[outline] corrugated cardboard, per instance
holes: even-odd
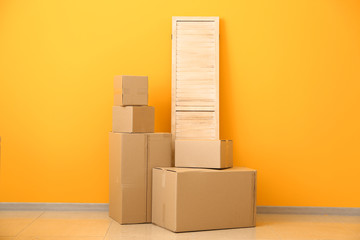
[[[130,76],[122,75],[120,76],[115,76],[114,81],[114,105],[117,106],[145,105],[148,105],[148,76]]]
[[[171,166],[171,133],[111,133],[109,134],[110,146],[110,177],[109,216],[121,224],[151,222],[152,178],[152,168],[162,166]]]
[[[147,138],[145,134],[128,134],[114,133],[110,132],[109,137],[109,216],[121,224],[134,223],[142,223],[146,222],[146,192],[147,158],[147,148],[146,146]]]
[[[128,106],[124,107],[118,106],[113,106],[113,113],[112,126],[113,132],[121,132],[126,133],[124,132],[131,133],[131,132],[138,133],[144,133],[148,132],[149,133],[154,132],[154,125],[155,111],[154,107],[148,106]]]
[[[256,196],[256,170],[245,168],[232,168],[220,170],[210,169],[172,168],[153,168],[153,192],[152,215],[152,222],[157,225],[168,229],[175,232],[193,231],[230,228],[249,227],[255,226]]]
[[[222,168],[229,168],[233,166],[233,142],[230,140],[175,140],[175,167],[188,167],[211,168],[219,169]]]
[[[169,167],[173,166],[172,163],[172,151],[171,146],[172,142],[171,133],[148,133],[147,136],[147,195],[147,222],[151,222],[152,218],[152,169],[155,167]]]

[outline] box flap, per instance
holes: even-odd
[[[171,167],[156,167],[156,169],[169,171],[178,173],[187,172],[222,172],[227,171],[231,172],[236,171],[234,172],[243,171],[249,171],[256,172],[256,170],[244,167],[236,167],[225,169],[215,169],[197,168],[189,168]]]

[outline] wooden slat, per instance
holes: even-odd
[[[195,61],[193,62],[177,63],[177,67],[178,66],[182,68],[190,67],[194,67],[194,65],[195,65],[200,68],[213,68],[215,67],[215,63],[211,63],[210,61],[210,63],[204,62],[199,63]]]
[[[198,92],[199,94],[204,93],[214,94],[216,93],[216,89],[212,86],[214,85],[212,84],[203,85],[200,87],[196,85],[180,85],[178,82],[176,93],[180,94],[184,94],[189,93],[193,94]]]
[[[176,25],[176,29],[189,28],[194,29],[198,28],[199,29],[216,28],[215,23],[213,22],[195,22],[191,21],[193,22],[177,22]]]
[[[199,106],[201,107],[195,106],[176,106],[176,111],[180,112],[182,111],[187,112],[191,111],[189,112],[198,112],[207,111],[214,112],[215,110],[214,106]]]
[[[190,102],[191,102],[192,98],[193,97],[189,97],[192,96],[197,99],[202,98],[206,96],[208,96],[208,99],[210,99],[215,102],[215,100],[216,90],[214,89],[200,88],[202,89],[198,89],[197,92],[192,89],[191,90],[185,89],[177,90],[176,93],[176,99],[181,99],[181,98]],[[199,94],[196,94],[197,93]],[[186,99],[187,98],[189,99]]]
[[[188,98],[186,99],[177,98],[176,101],[176,106],[198,106],[196,107],[203,106],[215,106],[215,102],[213,100],[209,99],[197,99],[193,98],[190,103],[188,100]]]
[[[177,58],[177,62],[179,63],[186,64],[191,63],[194,65],[191,67],[195,67],[199,66],[203,63],[215,63],[214,59],[214,55],[209,54],[207,55],[202,55],[198,54],[200,55],[195,55],[190,57],[188,56],[178,56]]]
[[[181,33],[180,35],[177,35],[177,40],[183,40],[186,42],[207,42],[214,43],[214,45],[216,41],[215,37],[215,34],[207,33],[209,34],[201,34],[203,35],[197,34],[185,34]]]
[[[201,94],[197,95],[193,94],[187,94],[177,93],[178,97],[177,95],[176,101],[177,103],[182,102],[187,102],[191,103],[192,102],[195,104],[192,105],[197,106],[195,103],[195,102],[215,102],[214,99],[215,93],[213,94]]]
[[[211,97],[207,97],[205,96],[201,98],[201,97],[190,96],[186,96],[184,97],[180,97],[176,98],[176,105],[179,106],[201,106],[205,104],[201,104],[203,103],[207,103],[205,105],[215,105],[215,101],[212,100]],[[191,101],[188,100],[191,99]]]
[[[215,72],[215,68],[207,68],[191,67],[185,68],[177,67],[176,70],[176,74],[181,73],[191,73],[195,72],[198,73],[203,72],[207,73],[205,72],[211,73],[209,72],[213,73]]]
[[[177,87],[195,85],[206,85],[206,86],[210,85],[214,86],[215,84],[215,79],[200,79],[196,80],[194,79],[191,79],[187,80],[179,80],[176,85]]]
[[[189,41],[185,42],[186,41],[177,44],[177,50],[190,50],[197,49],[201,50],[202,48],[206,49],[207,48],[213,48],[215,46],[215,42],[193,42]]]
[[[214,61],[215,55],[213,52],[208,52],[204,51],[202,52],[198,51],[200,52],[196,54],[179,54],[177,57],[178,62],[180,60],[186,61],[196,59],[203,59],[207,61],[216,62]]]
[[[214,85],[215,81],[214,79],[210,79],[194,80],[188,79],[190,80],[182,80],[177,82],[176,87],[179,88],[183,88],[198,89],[203,87],[203,86],[208,89],[215,89]],[[199,86],[200,84],[201,86],[201,87]]]
[[[195,43],[193,44],[200,43],[210,43],[215,44],[216,40],[214,39],[214,35],[206,35],[202,36],[194,35],[180,35],[182,36],[178,36],[177,39],[179,41],[183,41],[184,44],[189,43]]]
[[[213,85],[215,81],[215,79],[214,72],[189,72],[186,73],[182,72],[177,72],[176,76],[177,76],[178,81],[185,81],[208,80],[213,80]]]
[[[185,100],[183,101],[175,101],[175,108],[179,106],[196,107],[202,107],[200,106],[209,107],[214,107],[216,106],[216,102],[212,101],[213,102],[201,101],[194,102],[189,102]]]
[[[190,28],[186,29],[179,29],[177,30],[178,38],[181,34],[181,36],[186,35],[193,35],[201,37],[203,36],[207,36],[209,35],[214,36],[216,32],[215,28],[211,29],[203,29],[197,28],[199,29],[193,29]]]
[[[204,102],[211,103],[215,103],[214,98],[208,95],[198,96],[192,95],[194,96],[186,95],[188,96],[178,97],[176,98],[176,102],[177,104],[182,103],[187,103],[192,106],[198,106],[198,102]]]

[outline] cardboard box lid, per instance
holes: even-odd
[[[177,173],[196,172],[211,172],[215,173],[224,172],[240,172],[244,171],[257,172],[256,170],[250,168],[244,167],[236,167],[225,169],[216,169],[198,168],[189,168],[171,167],[158,167],[154,168],[157,169],[172,172]]]

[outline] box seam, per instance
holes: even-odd
[[[124,88],[123,81],[124,83],[123,79],[124,81],[123,76],[121,76],[121,103],[124,107],[124,95],[123,86]]]
[[[149,153],[148,142],[148,134],[145,134],[144,148],[146,149],[145,156],[145,184],[146,188],[145,189],[146,193],[145,210],[145,222],[148,222],[147,217],[148,219],[148,205],[147,207],[148,199],[148,182],[147,184],[148,176],[148,157]]]
[[[175,188],[175,210],[176,208],[175,217],[175,232],[178,232],[177,217],[178,219],[178,195],[179,197],[178,190],[178,180],[179,176],[178,172],[175,172],[176,176],[175,181],[176,190]]]
[[[253,190],[254,194],[253,209],[253,226],[257,225],[256,224],[256,212],[257,192],[256,194],[257,186],[256,188],[257,182],[257,171],[254,171],[254,186]]]

